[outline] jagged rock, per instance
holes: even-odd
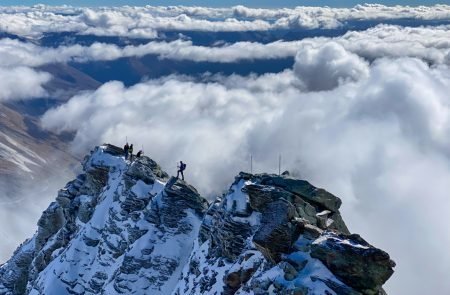
[[[115,146],[111,144],[106,143],[102,145],[103,149],[103,152],[114,156],[124,156],[124,151],[122,148]]]
[[[327,279],[323,279],[319,277],[313,276],[311,279],[314,281],[321,281],[323,282],[338,295],[361,295],[363,294],[343,284],[340,284],[332,280]]]
[[[38,222],[38,232],[36,238],[36,247],[39,248],[54,234],[59,231],[64,224],[65,220],[63,209],[56,204],[58,203],[53,202],[48,209],[44,211],[41,217]]]
[[[378,294],[382,285],[386,282],[393,273],[393,268],[395,264],[390,258],[387,253],[370,245],[358,235],[351,235],[337,234],[330,232],[325,232],[311,245],[311,256],[320,260],[338,277],[348,285],[364,294]]]
[[[11,290],[10,293],[6,293],[9,291],[5,291],[1,294],[23,294],[25,293],[28,280],[29,267],[33,259],[33,253],[29,247],[33,240],[28,240],[15,251],[12,258],[7,265],[10,269],[6,269],[1,265],[2,269],[0,271],[0,287],[2,284],[4,288]],[[2,290],[1,286],[0,290]]]
[[[0,267],[0,294],[10,295],[71,294],[153,294],[157,295],[214,294],[278,294],[315,295],[332,294],[343,295],[370,294],[385,295],[381,285],[392,272],[393,264],[385,253],[369,245],[357,235],[344,235],[348,230],[338,210],[341,200],[303,181],[292,179],[287,175],[254,174],[240,173],[227,193],[210,205],[192,186],[182,180],[171,178],[152,160],[146,157],[137,159],[132,163],[124,160],[122,148],[105,145],[95,149],[83,162],[83,172],[59,191],[56,199],[42,215],[37,234],[18,248],[11,259]]]
[[[281,198],[290,201],[294,197],[293,194],[286,191],[282,189],[271,186],[260,185],[256,184],[249,184],[243,188],[243,192],[248,194],[250,202],[250,206],[255,210],[262,212],[266,207],[270,203]]]
[[[270,185],[283,188],[283,189],[298,195],[306,200],[317,204],[322,206],[326,209],[337,212],[341,205],[341,200],[337,197],[322,189],[317,188],[312,185],[307,181],[278,176],[264,176],[261,184],[266,185]]]
[[[210,252],[216,254],[214,255],[222,256],[230,260],[236,259],[245,247],[246,239],[251,236],[252,232],[251,226],[245,223],[234,221],[232,217],[227,214],[223,215],[217,214],[213,223],[214,231],[212,231],[209,238],[211,243]]]
[[[175,228],[179,228],[179,221],[187,216],[186,210],[189,209],[193,210],[198,216],[203,216],[208,206],[208,204],[206,200],[200,196],[196,189],[182,180],[172,177],[169,180],[164,190],[163,199],[163,205],[159,210],[162,223],[169,227]]]
[[[303,234],[307,239],[314,240],[320,237],[320,236],[323,232],[324,231],[315,226],[309,224],[305,224]]]
[[[347,234],[351,234],[343,219],[342,218],[341,214],[338,212],[334,212],[336,213],[332,213],[329,217],[329,221],[330,219],[332,221],[330,225],[327,226],[327,229],[335,230],[342,233]]]
[[[284,271],[284,276],[285,280],[290,281],[291,281],[297,277],[298,273],[298,272],[295,267],[290,264],[289,262],[284,261],[279,264],[280,268]]]
[[[229,273],[225,277],[225,282],[226,286],[224,289],[223,295],[230,295],[235,294],[236,291],[244,284],[249,280],[256,270],[257,269],[251,268],[247,269],[239,269],[238,271]]]
[[[143,157],[138,158],[131,164],[129,169],[127,170],[126,175],[131,177],[131,178],[136,180],[140,180],[147,184],[153,184],[156,178],[165,179],[169,177],[167,173],[163,172],[160,166],[154,161],[146,156],[141,156]]]
[[[275,263],[280,261],[282,253],[289,253],[293,243],[295,242],[300,234],[300,229],[296,223],[290,223],[297,215],[295,207],[287,201],[283,199],[280,199],[274,202],[269,203],[263,213],[260,227],[253,237],[253,241],[257,247],[264,255],[267,259]]]

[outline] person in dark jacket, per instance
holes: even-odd
[[[179,174],[181,174],[182,178],[182,180],[184,180],[184,176],[183,172],[186,168],[186,164],[181,161],[180,162],[179,166],[178,164],[177,178],[179,178]]]
[[[133,144],[131,144],[129,148],[129,151],[130,161],[132,161],[133,151]]]
[[[137,158],[140,158],[143,153],[141,149],[136,155]]]
[[[129,159],[128,158],[129,148],[129,146],[127,142],[126,145],[124,147],[124,152],[125,160]]]

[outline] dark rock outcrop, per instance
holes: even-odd
[[[350,235],[338,234],[331,232],[326,232],[318,239],[311,244],[311,256],[320,260],[338,277],[349,286],[366,294],[371,295],[379,293],[382,285],[391,277],[395,263],[392,261],[387,253],[374,247],[368,243],[357,234]]]
[[[162,171],[156,162],[147,157],[138,158],[133,162],[125,161],[122,149],[111,145],[105,145],[95,149],[83,162],[84,172],[59,191],[56,199],[43,214],[38,223],[38,230],[34,237],[19,247],[7,264],[0,267],[0,294],[14,295],[31,294],[53,294],[52,286],[48,284],[49,278],[70,294],[226,294],[291,294],[314,295],[332,294],[343,295],[386,295],[381,286],[392,275],[395,264],[387,253],[370,245],[357,235],[351,235],[339,211],[341,200],[322,189],[317,188],[305,181],[291,178],[287,172],[282,175],[240,173],[226,194],[209,205],[193,186]]]
[[[279,199],[279,200],[269,203],[262,213],[261,225],[254,235],[253,240],[256,246],[268,260],[277,263],[281,261],[281,255],[289,253],[293,244],[298,238],[303,227],[293,220],[297,215],[295,208],[291,203],[283,199]]]
[[[317,204],[333,212],[337,212],[343,202],[337,197],[331,194],[323,189],[317,188],[312,185],[308,182],[304,180],[300,180],[287,177],[279,176],[270,176],[268,177],[263,177],[261,183],[265,185],[270,185],[280,187],[301,197],[306,200]]]
[[[203,216],[208,207],[208,204],[206,200],[200,196],[196,189],[182,180],[172,177],[167,183],[164,189],[162,198],[163,204],[158,210],[159,218],[159,222],[167,227],[180,228],[180,220],[187,216],[186,209],[191,209],[196,214],[201,217]]]

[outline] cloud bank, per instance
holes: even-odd
[[[72,32],[84,35],[111,36],[124,36],[132,38],[158,38],[158,33],[170,30],[186,31],[230,32],[235,31],[261,31],[287,29],[323,29],[338,28],[348,21],[369,20],[393,20],[397,19],[436,20],[450,20],[450,5],[438,5],[427,7],[389,6],[365,4],[349,8],[311,7],[299,7],[292,9],[257,9],[240,6],[219,9],[215,8],[174,6],[168,7],[132,7],[128,6],[107,8],[79,8],[67,6],[57,7],[38,5],[31,7],[0,7],[0,31],[32,38],[37,38],[48,32]]]
[[[50,74],[32,69],[32,68],[22,66],[18,67],[9,68],[5,67],[0,67],[0,102],[15,100],[26,99],[37,97],[45,97],[47,93],[43,86],[52,79]]]
[[[201,62],[234,63],[245,60],[272,59],[293,58],[305,48],[320,48],[331,41],[364,59],[370,61],[384,57],[416,57],[433,64],[450,64],[450,26],[413,28],[385,25],[378,26],[361,32],[349,32],[341,36],[333,38],[308,38],[297,41],[278,41],[265,44],[254,42],[239,42],[213,47],[193,45],[191,41],[181,39],[170,42],[153,41],[140,45],[132,45],[121,47],[114,44],[102,43],[95,43],[89,46],[74,45],[68,46],[60,46],[55,48],[38,46],[32,43],[5,38],[0,40],[0,67],[30,66],[35,67],[53,63],[108,61],[126,57],[140,57],[151,54],[164,59],[185,60]]]
[[[68,32],[101,36],[125,36],[133,38],[158,38],[160,32],[167,30],[228,31],[257,31],[285,29],[335,28],[350,20],[397,19],[450,20],[450,6],[417,7],[365,5],[347,9],[298,7],[294,9],[252,9],[240,6],[222,9],[199,7],[131,7],[91,9],[41,6],[0,8],[0,30],[27,37],[28,41],[0,39],[0,101],[46,95],[43,87],[52,77],[34,68],[53,63],[105,61],[151,54],[167,59],[201,62],[236,63],[243,60],[295,58],[293,68],[276,74],[240,76],[205,76],[201,82],[185,76],[171,76],[143,82],[127,88],[120,81],[108,82],[95,91],[79,93],[65,104],[44,114],[43,124],[51,130],[76,132],[73,148],[80,152],[104,141],[122,145],[126,137],[173,174],[178,160],[188,162],[187,179],[207,195],[220,194],[239,170],[250,170],[249,157],[253,155],[255,172],[276,172],[280,153],[283,159],[283,168],[329,190],[344,199],[343,211],[352,231],[363,233],[372,243],[389,251],[398,263],[396,274],[388,283],[388,292],[395,294],[450,294],[447,276],[450,271],[450,256],[446,254],[450,235],[442,219],[450,205],[448,197],[450,170],[450,103],[448,99],[450,88],[450,29],[448,25],[412,28],[382,24],[362,32],[350,32],[335,38],[309,38],[290,42],[280,41],[270,43],[240,42],[209,47],[196,45],[185,39],[168,42],[156,40],[140,45],[119,46],[105,43],[95,43],[90,46],[72,45],[52,48],[39,46],[36,39],[49,32]],[[422,280],[415,280],[419,269]]]
[[[304,46],[297,55],[294,70],[259,76],[215,76],[203,82],[195,82],[185,77],[173,76],[138,84],[128,88],[118,81],[105,84],[96,91],[77,95],[66,104],[45,114],[42,121],[46,127],[58,131],[75,131],[74,149],[83,150],[95,143],[110,142],[122,145],[126,137],[137,146],[143,145],[146,153],[162,164],[163,168],[174,174],[177,160],[185,160],[189,167],[187,179],[207,195],[219,193],[239,170],[249,170],[249,156],[253,155],[255,172],[276,171],[278,155],[283,154],[283,168],[326,188],[344,199],[344,213],[352,230],[370,236],[369,242],[388,250],[398,263],[397,271],[387,290],[396,294],[449,293],[450,288],[445,276],[450,270],[450,256],[444,255],[450,236],[442,219],[450,205],[448,197],[450,170],[450,103],[448,99],[450,88],[450,68],[444,64],[432,66],[416,58],[380,58],[369,64],[337,43],[329,43],[320,47]],[[416,276],[418,268],[425,269],[419,282],[415,283],[410,280]]]

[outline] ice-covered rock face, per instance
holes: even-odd
[[[322,189],[316,188],[307,182],[283,176],[263,174],[255,175],[241,173],[237,178],[227,194],[212,205],[205,216],[199,235],[188,263],[183,270],[183,276],[173,294],[297,294],[301,295],[346,294],[352,295],[363,294],[383,294],[382,285],[392,275],[394,264],[386,253],[370,245],[357,235],[351,235],[341,217],[339,210],[341,200]],[[335,261],[334,256],[340,259]]]
[[[83,166],[84,172],[59,192],[56,199],[43,214],[38,223],[38,231],[32,239],[26,241],[15,253],[11,260],[0,268],[0,294],[44,294],[48,295],[75,294],[170,294],[191,252],[193,242],[197,235],[203,215],[207,208],[207,202],[191,186],[174,178],[168,180],[168,175],[153,161],[145,156],[131,163],[124,161],[122,149],[109,145],[96,148],[85,160]]]
[[[192,186],[167,174],[151,158],[141,157],[130,163],[124,160],[122,149],[109,145],[105,145],[95,149],[83,162],[84,172],[59,191],[55,201],[44,212],[38,223],[38,230],[35,235],[20,246],[9,261],[0,268],[0,294],[64,295],[69,294],[218,294],[237,294],[356,295],[360,294],[375,295],[385,294],[381,286],[392,275],[395,264],[387,253],[370,245],[356,234],[350,234],[339,212],[341,200],[323,189],[318,189],[306,181],[278,175],[240,173],[226,195],[209,205]]]

